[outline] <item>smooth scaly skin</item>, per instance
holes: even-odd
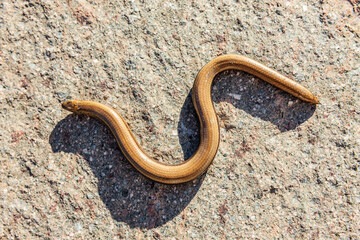
[[[123,153],[133,166],[141,173],[151,179],[162,183],[173,184],[181,183],[189,181],[199,176],[208,168],[216,154],[218,149],[220,139],[219,126],[216,114],[211,97],[211,87],[214,77],[220,72],[231,69],[244,71],[254,75],[287,92],[305,101],[316,104],[319,103],[318,99],[308,90],[299,84],[269,68],[253,60],[243,56],[237,55],[223,55],[212,60],[201,69],[196,78],[193,88],[192,94],[193,102],[197,112],[200,122],[200,133],[201,137],[200,144],[195,154],[186,161],[177,165],[170,165],[161,163],[147,155],[138,143],[124,119],[113,109],[107,106],[93,101],[71,100],[63,103],[63,107],[68,110],[78,114],[85,114],[96,117],[104,122],[110,128],[118,143]]]

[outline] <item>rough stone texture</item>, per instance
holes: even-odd
[[[360,5],[357,0],[285,1],[277,0],[250,1],[228,0],[171,1],[45,0],[1,0],[0,9],[0,238],[13,239],[223,239],[250,238],[268,239],[279,238],[327,238],[356,239],[360,234],[359,194],[360,114]],[[320,98],[322,104],[315,106],[304,103],[248,74],[231,70],[220,74],[213,88],[213,97],[221,125],[221,142],[219,152],[206,174],[191,183],[171,186],[152,182],[135,171],[120,152],[109,130],[101,123],[89,117],[71,115],[60,108],[60,102],[69,98],[90,99],[113,106],[123,115],[143,147],[153,156],[162,161],[172,163],[181,162],[195,151],[199,140],[197,119],[190,99],[192,83],[199,69],[214,57],[225,53],[239,53],[255,59],[302,83]]]

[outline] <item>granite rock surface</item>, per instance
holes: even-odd
[[[169,1],[49,0],[0,0],[0,239],[7,239],[325,239],[356,239],[360,234],[360,175],[360,4],[358,0],[285,1],[279,0],[248,1],[230,0]],[[306,86],[320,99],[321,104],[315,106],[303,102],[251,75],[237,71],[227,71],[218,75],[212,93],[221,128],[220,148],[214,162],[202,177],[189,183],[173,186],[156,183],[140,175],[127,161],[120,151],[110,131],[104,124],[90,117],[73,115],[60,108],[63,100],[76,98],[98,101],[116,108],[126,120],[144,149],[159,161],[178,164],[195,152],[199,142],[199,124],[191,100],[192,84],[200,68],[216,56],[227,53],[238,53],[257,60]]]

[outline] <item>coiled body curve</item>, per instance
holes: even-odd
[[[314,104],[319,103],[318,99],[308,90],[294,81],[288,78],[256,61],[241,55],[230,54],[217,57],[204,66],[199,72],[194,83],[192,91],[192,98],[200,123],[200,144],[196,152],[187,160],[180,164],[172,165],[161,163],[148,155],[139,144],[125,121],[118,112],[111,108],[98,102],[79,100],[70,100],[63,103],[63,107],[68,110],[78,114],[86,114],[97,118],[104,122],[111,130],[121,150],[125,156],[138,171],[150,179],[160,182],[170,184],[175,184],[189,181],[199,176],[209,167],[217,152],[220,140],[219,125],[211,97],[211,87],[214,79],[217,74],[223,71],[231,69],[244,71],[254,75],[287,92],[303,100]]]

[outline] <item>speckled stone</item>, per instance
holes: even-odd
[[[212,1],[145,1],[29,0],[2,0],[0,7],[0,238],[9,239],[304,239],[356,239],[360,234],[359,189],[360,121],[360,5],[357,0],[291,1],[242,1],[234,0]],[[214,57],[227,53],[239,53],[258,60],[306,86],[319,97],[321,104],[314,106],[303,102],[246,73],[231,70],[218,75],[212,94],[221,127],[221,141],[219,151],[208,171],[200,178],[188,183],[174,186],[156,183],[143,177],[127,162],[107,127],[93,118],[72,115],[61,109],[60,102],[69,98],[87,99],[101,102],[116,108],[127,121],[141,145],[150,155],[163,162],[179,164],[195,152],[199,142],[199,125],[191,100],[191,87],[199,69]]]

